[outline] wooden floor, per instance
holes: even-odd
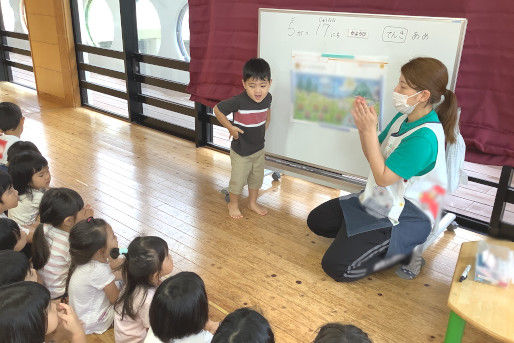
[[[461,243],[483,237],[462,229],[445,233],[426,253],[427,264],[418,278],[411,281],[402,280],[389,270],[350,284],[335,283],[320,269],[320,261],[331,240],[312,235],[305,223],[309,211],[319,204],[339,195],[339,191],[287,176],[273,183],[267,178],[260,202],[271,210],[268,216],[261,217],[245,211],[245,219],[238,221],[228,219],[224,198],[218,191],[229,183],[230,163],[228,155],[204,148],[196,149],[193,143],[84,109],[67,109],[46,101],[38,102],[35,92],[10,84],[0,84],[0,100],[15,102],[21,106],[27,118],[22,139],[34,141],[50,163],[53,186],[65,186],[77,190],[94,208],[97,216],[106,219],[113,227],[121,246],[126,246],[137,235],[159,235],[168,242],[175,264],[175,272],[187,270],[199,273],[206,283],[212,319],[221,320],[225,314],[243,306],[258,307],[270,321],[278,342],[312,342],[318,327],[327,322],[336,321],[357,325],[370,334],[374,342],[442,342],[445,332],[449,311],[446,305],[452,276]],[[463,342],[496,342],[491,338],[468,325]],[[112,330],[103,335],[90,337],[90,342],[113,342]]]

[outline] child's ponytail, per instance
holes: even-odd
[[[73,273],[77,266],[88,263],[93,257],[97,251],[105,247],[107,240],[107,234],[106,227],[108,224],[102,219],[96,219],[90,216],[89,218],[81,221],[74,225],[70,231],[69,237],[71,262],[66,283],[66,293],[67,295],[70,280]]]
[[[50,255],[50,251],[48,243],[44,234],[44,224],[39,224],[34,233],[32,243],[32,259],[33,267],[38,270],[44,267],[48,260]]]
[[[136,319],[139,304],[134,304],[134,297],[137,289],[142,288],[143,294],[141,304],[145,301],[149,288],[154,287],[150,279],[152,275],[162,270],[163,262],[168,254],[168,246],[165,240],[156,236],[145,236],[143,237],[136,237],[129,245],[125,260],[122,266],[122,270],[123,280],[125,284],[123,289],[115,304],[115,309],[121,315],[122,321],[125,315],[133,319]]]
[[[436,111],[441,122],[443,127],[446,139],[446,143],[456,143],[455,128],[458,120],[457,111],[458,106],[456,97],[455,93],[448,89],[445,90],[444,97],[444,101],[437,107]]]

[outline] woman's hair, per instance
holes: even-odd
[[[353,325],[345,325],[338,323],[330,323],[323,326],[319,329],[319,332],[314,341],[314,343],[372,343],[367,334],[357,327]]]
[[[69,250],[71,258],[71,263],[66,284],[66,294],[68,288],[69,282],[76,267],[87,263],[91,260],[97,251],[105,247],[107,242],[107,222],[102,219],[96,219],[91,217],[77,223],[71,228],[69,236]]]
[[[15,251],[9,250],[0,251],[0,264],[2,271],[0,274],[0,286],[6,285],[21,281],[24,281],[30,269],[30,264],[27,258],[23,253]]]
[[[136,237],[129,245],[125,260],[122,266],[122,270],[123,280],[125,284],[121,293],[114,306],[120,314],[122,319],[126,315],[135,320],[138,310],[135,306],[139,306],[145,301],[147,294],[149,288],[154,287],[151,281],[151,276],[160,271],[164,260],[168,254],[168,245],[162,238],[154,236],[147,236],[143,237]],[[136,294],[136,290],[144,292],[140,304],[134,304],[134,298]]]
[[[149,316],[151,327],[155,335],[163,342],[167,342],[173,339],[178,339],[201,332],[204,328],[208,320],[208,302],[203,280],[196,273],[190,272],[181,272],[162,282],[156,291],[150,306]]]
[[[18,195],[23,195],[25,194],[32,195],[32,188],[30,185],[33,175],[41,171],[43,168],[48,166],[47,160],[39,153],[31,151],[23,152],[15,156],[9,164],[8,169],[13,181],[13,187],[18,191]]]
[[[14,220],[7,218],[0,218],[0,250],[13,250],[21,236],[20,229],[18,225]]]
[[[17,141],[10,146],[7,151],[7,164],[8,164],[12,161],[14,157],[23,152],[32,151],[37,153],[41,153],[40,152],[36,145],[30,141]]]
[[[0,342],[33,343],[40,343],[45,341],[45,337],[47,325],[47,311],[50,301],[50,293],[45,287],[38,283],[29,281],[23,281],[0,287]]]
[[[2,198],[3,194],[13,186],[13,184],[11,176],[7,172],[0,170],[0,203],[2,203],[1,196]]]
[[[430,97],[427,102],[432,105],[439,103],[443,95],[445,100],[435,109],[443,127],[447,143],[454,143],[456,140],[455,130],[457,123],[457,99],[454,93],[446,88],[448,81],[448,72],[446,66],[440,61],[434,58],[420,57],[411,60],[401,67],[401,72],[405,78],[408,85],[412,88],[418,91],[426,90],[430,91]]]
[[[273,332],[269,323],[263,315],[252,309],[247,307],[238,309],[226,316],[224,320],[220,324],[212,340],[212,343],[224,343],[228,342],[233,343],[274,343],[275,341]]]
[[[47,223],[55,227],[59,227],[67,217],[71,216],[75,217],[78,212],[84,207],[84,203],[81,197],[76,191],[66,188],[53,188],[46,191],[42,198],[41,202],[39,206],[40,224],[36,229],[34,233],[32,242],[33,260],[32,260],[34,268],[38,270],[44,267],[49,258],[50,252],[48,244],[45,237],[43,224]]]

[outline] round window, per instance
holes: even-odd
[[[185,61],[190,62],[190,41],[189,18],[189,7],[187,3],[182,9],[179,15],[177,26],[177,38],[179,47],[183,57]]]
[[[90,0],[86,3],[85,10],[85,21],[88,38],[93,45],[104,48],[111,48],[114,40],[114,20],[112,12],[106,0]]]

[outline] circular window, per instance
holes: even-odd
[[[20,11],[19,9],[20,14],[22,31],[25,33],[28,33],[27,24],[27,18],[25,8],[25,0],[21,0],[23,1],[20,1]]]
[[[91,44],[104,48],[109,48],[112,46],[114,39],[114,19],[110,8],[106,0],[89,0],[85,7],[85,21],[87,33]]]
[[[190,41],[189,18],[189,7],[187,3],[182,9],[179,15],[177,26],[177,38],[179,47],[183,57],[185,61],[190,62]]]
[[[152,54],[154,55],[158,53],[161,45],[161,27],[158,13],[153,4],[150,0],[138,0],[136,4],[137,22],[138,40],[139,50],[141,53]]]

